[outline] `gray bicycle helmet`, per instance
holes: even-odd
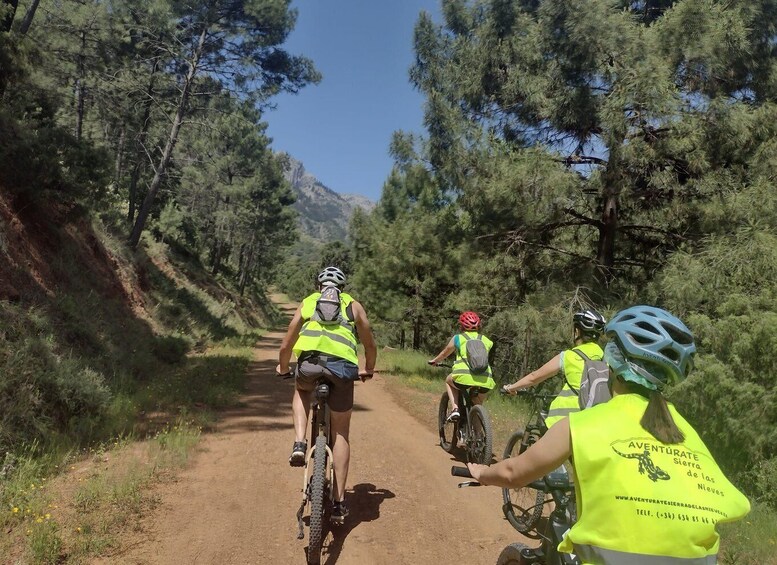
[[[330,266],[322,270],[318,275],[317,279],[319,284],[332,283],[339,287],[343,286],[346,282],[346,278],[343,272],[338,267]]]
[[[661,388],[666,384],[675,384],[685,379],[693,368],[693,359],[696,349],[693,335],[683,322],[665,310],[647,305],[638,305],[621,311],[605,326],[605,334],[613,341],[606,346],[605,359],[616,374],[624,378],[644,385],[644,379],[652,384],[649,388]],[[613,350],[613,345],[617,346],[617,350]]]
[[[599,337],[604,330],[606,322],[605,318],[595,310],[591,309],[587,309],[573,314],[573,321],[574,327],[579,328],[584,335],[588,335],[595,338]]]

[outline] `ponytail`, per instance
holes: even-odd
[[[684,440],[684,435],[675,423],[669,410],[666,400],[660,391],[648,389],[636,383],[619,379],[629,392],[639,394],[648,399],[648,405],[640,422],[641,426],[655,438],[665,444],[678,444]]]

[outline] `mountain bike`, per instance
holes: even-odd
[[[454,454],[458,448],[463,448],[465,452],[467,461],[476,463],[489,464],[493,456],[493,438],[491,422],[486,408],[481,405],[477,405],[472,402],[472,396],[488,393],[488,389],[476,386],[457,386],[460,398],[460,415],[457,421],[448,421],[449,401],[447,392],[443,393],[440,400],[438,412],[438,426],[440,445],[447,453]],[[450,365],[438,364],[437,367],[451,368]]]
[[[509,523],[518,531],[528,537],[532,537],[532,533],[542,516],[546,496],[546,492],[528,485],[517,489],[503,488],[503,512]],[[508,441],[503,454],[504,459],[520,455],[543,436],[547,429],[545,422],[551,402],[555,398],[555,394],[546,394],[527,389],[518,391],[518,395],[525,396],[531,400],[532,409],[531,416],[524,429],[514,432]],[[500,394],[508,394],[505,389],[501,386]]]
[[[574,509],[574,486],[563,466],[526,486],[526,487],[550,496],[555,507],[549,518],[543,532],[536,531],[535,539],[541,539],[541,545],[536,548],[530,548],[523,543],[515,542],[504,548],[498,557],[497,565],[581,565],[581,561],[573,554],[558,552],[557,547],[576,519]],[[471,478],[468,468],[454,467],[451,470],[452,475]],[[459,487],[480,485],[475,480],[461,483]]]
[[[310,445],[305,460],[305,470],[303,478],[303,498],[297,516],[299,530],[297,539],[304,539],[304,527],[303,516],[306,505],[310,504],[309,523],[309,538],[307,560],[309,564],[319,564],[322,546],[325,534],[326,514],[331,510],[334,494],[334,479],[333,456],[330,444],[329,411],[327,400],[329,396],[329,383],[323,378],[316,383],[314,390],[315,401],[311,403],[310,430]]]

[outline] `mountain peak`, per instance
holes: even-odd
[[[326,241],[341,240],[346,239],[349,222],[356,208],[360,207],[369,212],[376,204],[365,196],[356,194],[341,194],[329,188],[304,169],[304,165],[286,153],[288,164],[284,174],[285,178],[289,182],[297,197],[297,201],[294,205],[299,214],[300,231],[314,238]]]

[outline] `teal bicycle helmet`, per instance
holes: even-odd
[[[628,308],[617,313],[605,327],[605,335],[612,340],[605,348],[605,360],[616,375],[650,388],[661,390],[665,384],[671,385],[683,381],[693,368],[693,358],[696,351],[693,335],[683,322],[665,310],[647,305],[641,305]]]

